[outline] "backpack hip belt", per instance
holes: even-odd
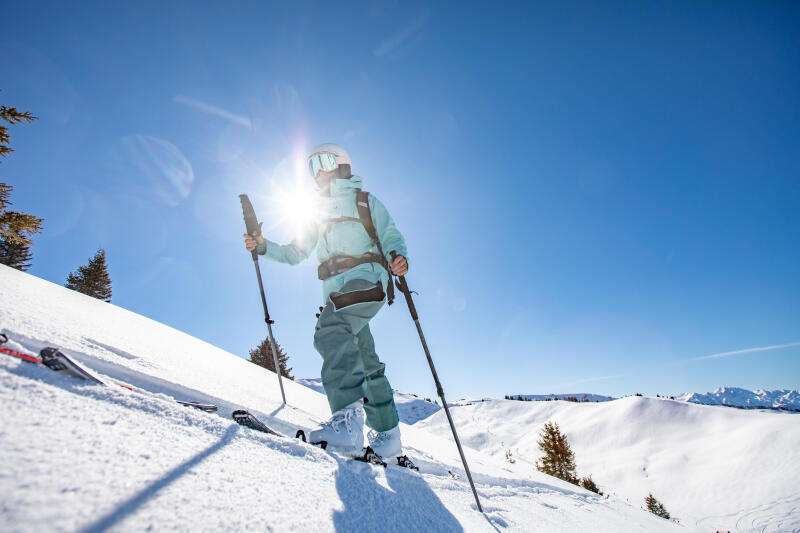
[[[342,273],[362,264],[373,263],[377,263],[383,265],[382,260],[382,256],[372,253],[367,253],[360,256],[338,255],[331,258],[321,263],[318,268],[318,279],[325,280],[334,276]]]

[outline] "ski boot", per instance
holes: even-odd
[[[345,449],[362,450],[364,439],[363,429],[365,417],[362,400],[359,400],[335,412],[331,418],[309,432],[308,437],[308,443],[315,444],[325,441],[330,447]]]
[[[372,430],[368,433],[369,447],[375,453],[383,458],[388,458],[395,457],[398,465],[406,468],[413,469],[418,471],[419,469],[406,455],[402,455],[402,446],[399,425],[387,431],[379,432]]]

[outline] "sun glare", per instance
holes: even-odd
[[[319,196],[315,188],[306,180],[293,180],[288,186],[283,187],[279,186],[272,196],[271,201],[274,205],[279,216],[281,223],[288,225],[292,230],[295,236],[300,236],[303,230],[309,224],[318,220],[320,215]]]

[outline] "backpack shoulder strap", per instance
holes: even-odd
[[[360,220],[371,239],[377,243],[380,248],[380,244],[374,223],[371,217],[371,211],[369,205],[369,192],[361,190],[356,191],[356,203]]]
[[[381,263],[387,271],[389,277],[387,289],[387,304],[390,305],[394,302],[394,290],[392,273],[385,255],[384,255],[380,241],[373,221],[371,215],[371,211],[369,205],[369,192],[361,190],[356,191],[356,204],[360,220],[365,229],[372,241],[376,243],[381,259]]]

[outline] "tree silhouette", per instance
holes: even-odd
[[[96,253],[89,261],[88,265],[78,267],[77,271],[70,273],[65,286],[71,289],[104,301],[109,302],[112,294],[111,283],[107,268],[105,250],[101,248]]]
[[[249,351],[250,361],[269,370],[275,372],[275,368],[273,355],[269,338],[265,338],[256,348]],[[278,362],[280,366],[282,376],[292,380],[295,379],[290,375],[291,368],[287,367],[288,357],[285,353],[280,345],[275,341],[278,357]]]

